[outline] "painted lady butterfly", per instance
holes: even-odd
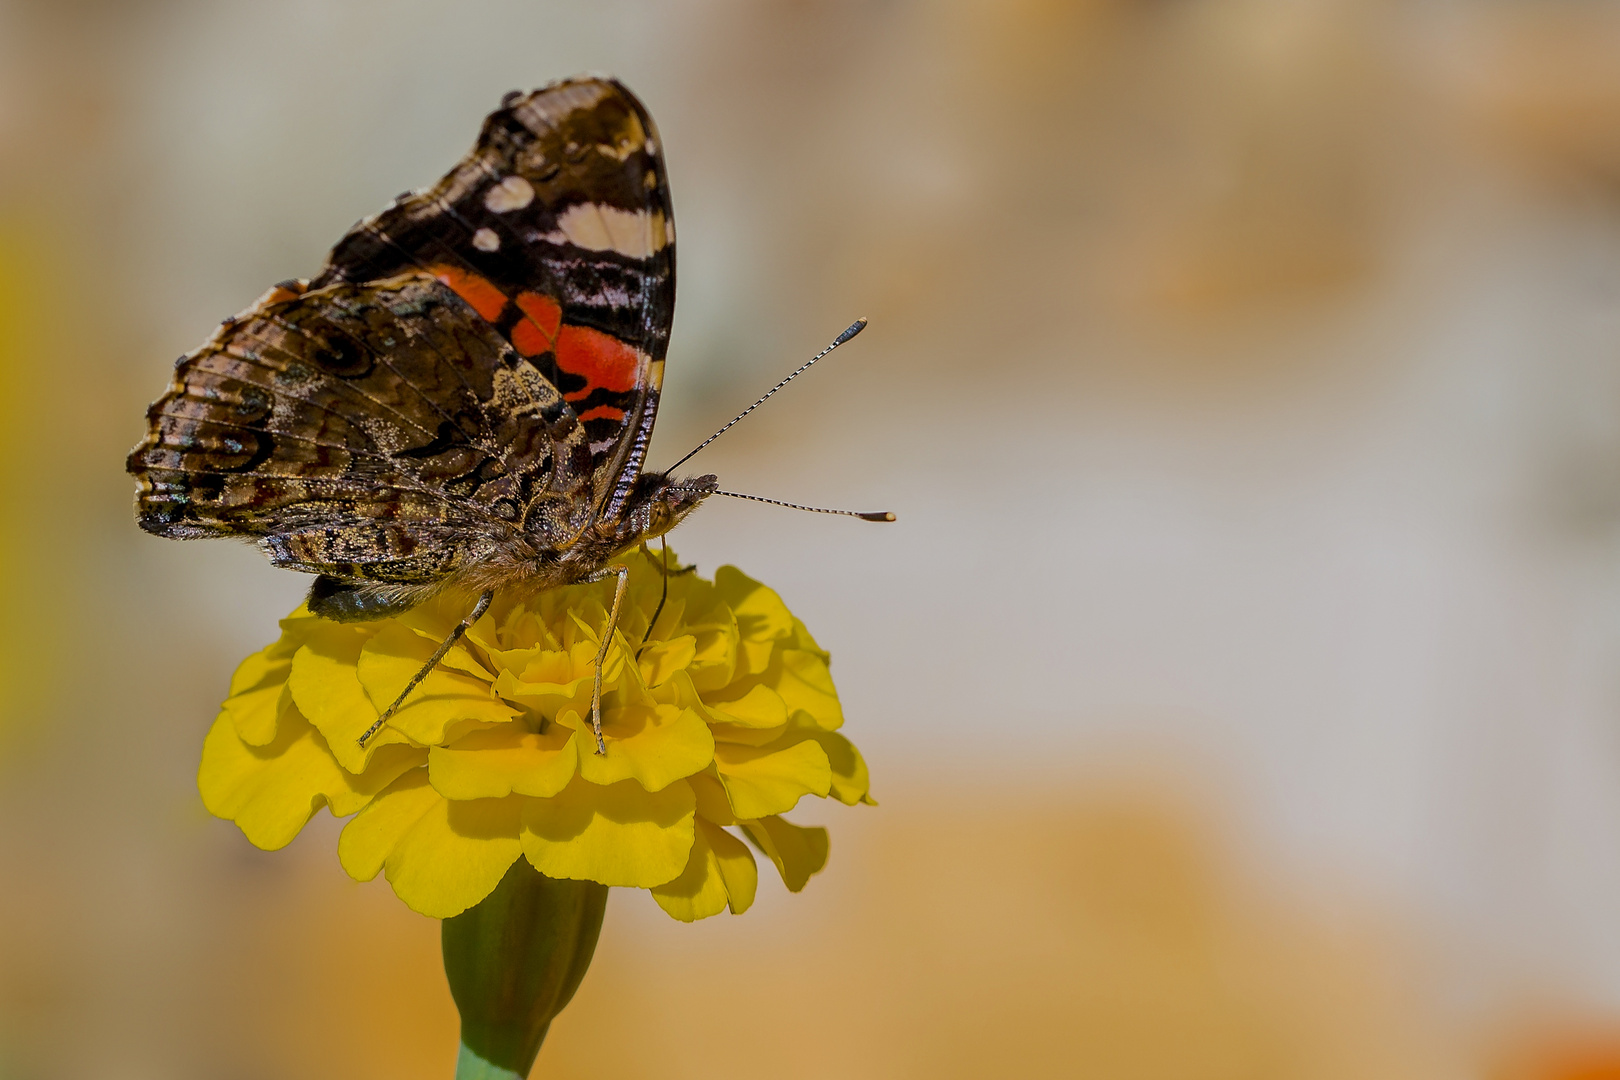
[[[341,238],[316,279],[278,284],[178,363],[170,388],[148,411],[149,431],[126,464],[138,482],[138,522],[147,532],[178,539],[222,536],[252,538],[275,565],[317,575],[308,596],[311,612],[341,621],[381,618],[407,610],[447,586],[477,591],[481,600],[421,673],[425,675],[488,606],[497,588],[533,592],[618,573],[612,627],[626,580],[616,556],[670,529],[718,488],[713,474],[682,479],[642,470],[657,408],[675,295],[674,223],[656,128],[642,104],[616,81],[583,76],[507,98],[486,120],[475,148],[435,186],[402,196]]]

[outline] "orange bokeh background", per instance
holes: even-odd
[[[611,70],[646,100],[663,132],[680,228],[680,295],[654,463],[670,462],[860,314],[866,334],[695,460],[737,491],[900,514],[886,529],[740,504],[706,506],[673,539],[706,572],[731,562],[778,589],[833,655],[852,738],[868,752],[880,807],[805,809],[834,833],[830,867],[797,896],[770,885],[747,916],[676,925],[640,893],[614,893],[597,962],[543,1049],[535,1076],[1026,1077],[1587,1080],[1620,1076],[1620,98],[1620,4],[1249,0],[872,0],[626,3],[13,0],[0,6],[0,1006],[0,1080],[196,1080],[450,1076],[457,1021],[437,963],[437,926],[340,871],[324,813],[286,852],[260,853],[201,808],[193,777],[202,738],[235,662],[268,639],[305,584],[238,545],[162,543],[135,530],[122,462],[174,358],[280,278],[309,275],[349,223],[449,167],[504,91],[582,70]]]

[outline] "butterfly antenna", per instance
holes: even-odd
[[[663,472],[667,476],[756,409],[795,378],[841,345],[855,337],[866,327],[868,320],[863,316],[842,332],[825,348],[774,386],[759,399],[674,464]]]
[[[855,517],[862,520],[880,522],[892,522],[896,520],[895,514],[887,511],[879,512],[861,512],[838,509],[820,508],[752,495],[716,489],[714,494],[776,505],[803,511]]]

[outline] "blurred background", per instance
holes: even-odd
[[[589,68],[618,74],[645,100],[662,128],[680,228],[680,300],[653,463],[670,462],[861,314],[872,329],[708,451],[700,463],[743,492],[900,514],[887,528],[739,503],[706,506],[673,539],[706,572],[730,562],[775,587],[833,654],[851,737],[868,752],[879,808],[801,810],[834,831],[831,866],[797,897],[768,882],[748,916],[677,925],[640,893],[615,892],[596,965],[542,1051],[536,1077],[654,1077],[1595,1080],[1620,1077],[1620,7],[1598,0],[605,0],[599,3],[168,0],[0,0],[0,953],[0,1079],[247,1080],[449,1077],[457,1038],[433,923],[341,873],[325,812],[287,851],[263,854],[202,809],[193,778],[202,738],[237,660],[267,642],[306,584],[241,546],[160,542],[135,530],[123,460],[175,358],[280,278],[311,275],[349,223],[449,168],[504,92]]]

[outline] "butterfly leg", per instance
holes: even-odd
[[[378,719],[357,741],[362,747],[399,709],[408,695],[431,673],[454,645],[487,610],[493,599],[493,591],[487,591],[481,595],[471,611],[451,632],[393,702]]]
[[[636,654],[638,660],[646,647],[652,631],[656,624],[666,603],[668,594],[668,584],[670,576],[682,576],[698,569],[695,563],[685,567],[677,567],[671,570],[668,564],[667,540],[661,536],[662,583],[660,599],[641,641]],[[650,559],[650,553],[643,544],[643,548]]]
[[[638,660],[647,643],[667,600],[668,592],[669,574],[667,542],[665,538],[661,537],[662,584],[660,599],[650,620],[636,654]]]
[[[596,658],[592,700],[592,726],[597,746],[597,755],[605,755],[605,744],[602,733],[601,720],[601,705],[602,673],[608,649],[611,642],[623,598],[626,591],[629,568],[626,564],[604,568],[600,575],[586,580],[601,580],[610,575],[617,575],[617,581],[611,610],[603,633],[600,647]]]

